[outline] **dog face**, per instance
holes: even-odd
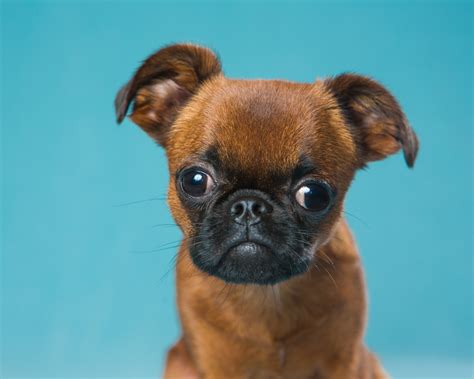
[[[273,284],[305,272],[313,262],[317,249],[329,240],[341,214],[345,194],[356,171],[370,161],[381,159],[403,148],[408,166],[413,166],[419,144],[395,99],[379,84],[364,77],[346,74],[330,79],[309,84],[256,80],[252,81],[227,79],[221,72],[220,63],[210,50],[192,45],[173,45],[159,51],[147,59],[128,84],[123,87],[116,99],[117,119],[122,122],[130,103],[135,102],[130,118],[166,149],[170,169],[169,202],[174,218],[183,230],[193,262],[199,269],[232,283]]]

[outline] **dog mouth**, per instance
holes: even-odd
[[[239,239],[220,247],[222,247],[219,253],[215,251],[212,257],[205,251],[198,249],[191,249],[191,256],[195,264],[199,269],[228,283],[243,284],[272,285],[286,280],[295,275],[305,272],[309,266],[309,262],[306,262],[305,255],[299,256],[292,253],[289,246],[278,246],[278,248],[265,241],[250,239]]]
[[[309,243],[305,243],[305,239],[299,235],[296,225],[290,222],[282,223],[268,221],[250,225],[243,225],[213,219],[205,221],[197,230],[195,235],[189,242],[189,251],[194,264],[201,271],[218,278],[228,283],[239,284],[273,285],[305,272],[310,267],[313,256]]]
[[[250,257],[260,253],[267,254],[271,254],[271,248],[265,244],[255,241],[249,240],[245,240],[247,241],[242,241],[235,243],[229,247],[226,253],[223,257],[224,260],[228,256],[236,255],[246,257]]]
[[[275,254],[272,248],[266,244],[260,242],[249,240],[244,240],[232,244],[222,256],[213,274],[218,277],[227,282],[239,284],[273,284],[289,277],[289,274],[284,266],[280,265],[279,261],[275,258]]]

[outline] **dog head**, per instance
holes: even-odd
[[[305,272],[310,267],[318,248],[328,241],[340,217],[346,192],[356,171],[371,161],[380,160],[402,149],[408,166],[413,167],[418,148],[418,142],[395,98],[380,84],[363,76],[347,74],[309,84],[272,80],[235,80],[224,77],[218,58],[207,48],[186,44],[165,47],[149,57],[116,96],[117,122],[122,122],[132,102],[131,119],[166,149],[171,176],[168,199],[172,214],[184,233],[193,262],[198,268],[227,282],[238,283],[273,284]]]

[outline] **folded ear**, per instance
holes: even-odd
[[[413,167],[418,150],[418,140],[413,130],[410,126],[396,99],[381,85],[373,80],[362,76],[351,74],[343,74],[325,81],[326,85],[336,97],[353,131],[360,153],[361,167],[368,162],[382,159],[403,149],[405,160],[409,167]]]
[[[221,66],[219,60],[211,50],[200,46],[189,44],[178,44],[163,48],[147,58],[129,82],[120,89],[116,96],[115,102],[116,118],[118,123],[122,122],[131,103],[134,102],[131,119],[161,145],[166,146],[166,137],[169,130],[180,110],[190,98],[206,80],[221,73]]]

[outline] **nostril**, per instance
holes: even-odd
[[[244,204],[243,206],[242,202],[238,202],[238,203],[233,204],[231,211],[233,216],[237,217],[242,215],[244,213],[245,209]]]
[[[254,202],[256,203],[253,203],[251,208],[252,212],[255,216],[261,216],[264,212],[265,214],[265,208],[264,204],[263,204],[259,202]]]

